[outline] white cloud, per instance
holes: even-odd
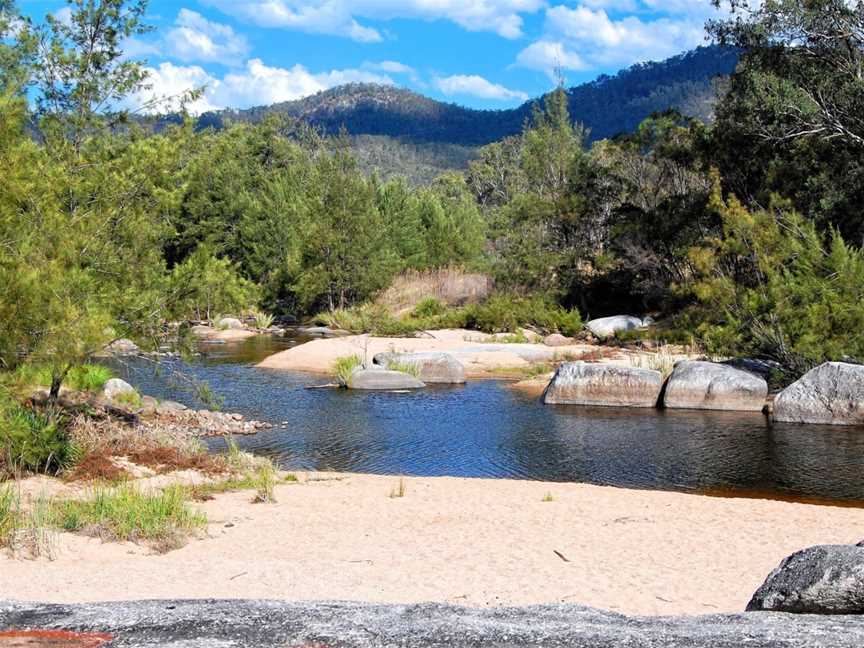
[[[407,74],[412,75],[416,74],[415,69],[407,65],[394,61],[384,60],[386,61],[374,62],[368,62],[364,63],[364,68],[397,74]]]
[[[557,67],[579,70],[610,66],[623,66],[646,60],[661,60],[705,43],[704,23],[707,19],[719,15],[709,0],[580,0],[575,7],[559,5],[547,9],[543,38],[523,50],[517,57],[517,65],[550,73]]]
[[[174,26],[165,34],[164,41],[165,48],[170,56],[185,62],[199,61],[206,62],[217,62],[229,65],[235,65],[242,62],[249,50],[248,43],[242,35],[236,34],[230,26],[211,21],[196,12],[183,8],[178,14]]]
[[[335,86],[355,82],[394,84],[393,80],[387,76],[356,69],[335,70],[314,74],[301,65],[285,68],[267,66],[259,59],[250,59],[242,71],[231,72],[219,79],[198,66],[181,66],[166,62],[155,68],[148,68],[150,89],[140,91],[130,103],[129,107],[136,108],[150,104],[154,99],[175,98],[190,90],[205,87],[202,96],[186,108],[193,114],[226,108],[245,108],[298,99]],[[147,112],[162,112],[178,108],[178,101],[174,99],[148,108]]]
[[[449,96],[464,95],[487,99],[507,101],[514,100],[526,101],[529,97],[526,93],[509,89],[501,85],[493,83],[478,75],[456,75],[447,77],[435,79],[434,84],[440,91]]]
[[[295,29],[309,32],[344,36],[360,42],[379,42],[384,38],[377,29],[361,24],[357,19],[388,20],[398,18],[416,18],[428,20],[449,20],[470,31],[489,31],[511,39],[522,36],[523,14],[535,13],[546,5],[546,0],[201,0],[207,5],[215,7],[226,13],[262,26]]]

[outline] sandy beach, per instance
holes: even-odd
[[[0,556],[0,587],[3,599],[73,602],[166,598],[260,598],[290,600],[347,600],[377,602],[444,602],[479,607],[557,602],[578,603],[630,614],[659,615],[741,611],[763,578],[789,553],[813,544],[858,542],[864,537],[864,510],[754,499],[731,499],[675,493],[629,490],[574,484],[443,478],[405,478],[405,497],[390,497],[400,482],[397,476],[298,474],[299,483],[279,486],[276,504],[251,504],[251,492],[226,493],[199,505],[209,518],[207,533],[177,551],[153,556],[145,546],[116,544],[64,533],[54,537],[54,559],[29,560]]]

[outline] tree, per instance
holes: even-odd
[[[36,92],[37,112],[43,119],[42,128],[47,131],[56,129],[77,148],[94,128],[103,124],[106,115],[112,115],[109,126],[125,120],[127,111],[120,109],[121,102],[145,85],[146,73],[139,62],[124,58],[121,46],[124,39],[145,33],[151,29],[142,22],[148,5],[148,0],[66,0],[72,11],[68,22],[49,13],[39,35],[39,47],[34,73]]]
[[[836,231],[822,236],[813,224],[792,210],[787,202],[777,199],[766,209],[750,211],[733,196],[723,199],[717,178],[709,204],[722,221],[722,233],[693,248],[689,256],[696,272],[692,286],[693,293],[704,306],[701,334],[710,351],[725,354],[745,354],[777,360],[791,375],[797,376],[825,360],[864,359],[864,337],[860,333],[864,324],[864,250],[847,245]]]

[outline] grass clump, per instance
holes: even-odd
[[[260,311],[255,311],[251,314],[254,320],[256,328],[261,329],[267,329],[271,328],[276,318],[271,314]]]
[[[355,370],[363,365],[363,360],[357,355],[339,357],[334,363],[332,371],[335,377],[341,385],[346,387],[350,385],[351,376]]]
[[[142,397],[137,392],[133,391],[131,392],[122,392],[113,397],[113,402],[118,405],[123,405],[132,409],[139,409],[142,405]]]
[[[0,472],[8,474],[19,472],[37,472],[55,474],[74,465],[80,457],[80,450],[70,437],[64,416],[49,410],[42,411],[23,405],[9,396],[0,396]]]
[[[544,496],[541,501],[545,503],[550,503],[555,501],[555,497],[554,496],[551,492],[547,492]]]
[[[147,542],[160,551],[167,551],[182,546],[186,538],[204,527],[207,521],[206,515],[189,507],[187,490],[180,486],[171,486],[160,492],[146,493],[132,486],[125,485],[115,488],[97,488],[90,499],[82,500],[60,500],[52,503],[52,518],[56,526],[67,531],[83,533],[114,541]]]
[[[405,373],[419,379],[421,372],[421,368],[419,364],[410,362],[392,361],[387,363],[387,370]]]
[[[397,499],[404,498],[407,492],[407,488],[405,483],[404,478],[400,477],[398,484],[391,489],[390,498],[393,499]]]

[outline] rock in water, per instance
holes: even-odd
[[[118,339],[105,347],[104,351],[108,354],[118,356],[135,355],[140,353],[140,349],[133,341],[126,339]]]
[[[425,387],[424,383],[410,374],[382,369],[358,369],[352,373],[348,385],[350,389],[375,391],[390,391],[395,390],[418,389]]]
[[[698,361],[682,361],[677,363],[666,387],[664,398],[664,407],[671,409],[699,409],[761,412],[764,408],[769,388],[765,380],[756,375],[727,365]]]
[[[774,420],[782,422],[842,425],[864,425],[864,366],[835,362],[828,362],[812,370],[780,393],[774,401]]]
[[[107,381],[103,388],[103,394],[105,398],[112,400],[122,394],[132,394],[136,393],[136,389],[122,379],[113,378]]]
[[[543,401],[548,404],[568,404],[592,406],[640,407],[656,407],[662,387],[662,376],[659,371],[602,364],[592,364],[580,362],[561,364],[546,390]]]
[[[864,548],[857,546],[827,545],[809,548],[794,554],[786,559],[770,574],[765,582],[756,592],[747,607],[747,611],[764,611],[832,615],[864,614]]]
[[[643,327],[643,320],[632,316],[613,316],[589,321],[586,325],[593,335],[599,338],[604,339],[612,337],[618,332],[625,332]]]
[[[244,324],[238,319],[234,318],[222,318],[218,323],[218,328],[223,329],[239,330],[245,328]]]
[[[419,371],[419,379],[426,384],[462,384],[466,382],[464,366],[452,355],[444,352],[425,352],[405,353],[385,352],[374,355],[374,363],[387,368],[410,365],[416,366]]]

